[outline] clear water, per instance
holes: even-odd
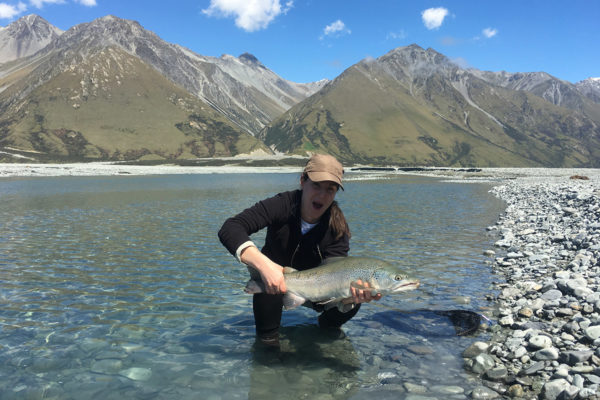
[[[281,351],[275,352],[256,347],[250,297],[242,292],[248,273],[220,244],[215,234],[225,219],[267,196],[298,187],[298,174],[217,174],[213,175],[26,178],[0,180],[0,399],[320,399],[405,398],[407,383],[425,387],[430,398],[463,398],[478,381],[463,370],[462,350],[485,333],[464,337],[455,335],[451,324],[443,318],[417,309],[479,309],[488,305],[484,299],[494,279],[481,254],[494,239],[485,235],[485,227],[494,222],[504,205],[488,193],[489,185],[445,183],[440,180],[405,176],[381,180],[350,179],[337,197],[352,229],[351,255],[375,256],[394,262],[421,279],[422,286],[416,291],[364,305],[357,316],[344,326],[345,338],[335,338],[315,328],[316,313],[307,309],[284,312]]]

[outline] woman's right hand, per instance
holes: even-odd
[[[273,262],[269,262],[270,266],[265,268],[260,271],[263,282],[266,290],[268,294],[274,294],[285,293],[286,289],[284,276],[283,273],[283,269],[284,268]]]
[[[243,250],[240,256],[242,262],[256,269],[260,273],[265,289],[268,294],[274,294],[285,293],[286,289],[282,266],[272,261],[255,247],[251,246]]]

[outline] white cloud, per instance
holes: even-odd
[[[482,32],[485,37],[490,38],[494,37],[498,32],[497,29],[491,28],[484,28]]]
[[[323,31],[323,35],[319,38],[322,40],[325,36],[339,36],[352,33],[351,32],[351,30],[347,28],[343,21],[339,20],[337,20],[332,23],[326,26]]]
[[[65,0],[30,0],[31,5],[32,5],[37,8],[43,8],[44,4],[61,4],[65,3]]]
[[[440,7],[436,8],[431,8],[427,9],[422,12],[422,19],[427,29],[431,30],[439,28],[442,24],[449,11],[446,8]]]
[[[225,17],[235,17],[235,24],[240,28],[250,32],[266,28],[278,15],[287,13],[293,5],[293,1],[286,2],[284,7],[281,6],[280,0],[211,0],[209,7],[201,11],[208,16]]]
[[[0,19],[10,19],[26,11],[27,7],[25,3],[19,2],[16,6],[5,3],[0,3]]]

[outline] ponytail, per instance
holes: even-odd
[[[351,235],[349,227],[343,213],[338,204],[335,200],[330,207],[330,215],[329,226],[335,235],[336,240],[340,239],[342,236],[346,235],[351,239]]]

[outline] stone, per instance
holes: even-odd
[[[537,351],[536,352],[534,356],[534,359],[540,361],[546,361],[557,360],[559,357],[559,353],[557,349],[553,347],[547,347],[549,348],[544,348]]]
[[[559,362],[572,366],[575,366],[576,364],[586,362],[591,358],[593,354],[593,350],[589,350],[585,351],[565,351],[560,354]]]
[[[542,301],[543,300],[548,301],[557,300],[561,298],[563,293],[559,290],[555,289],[551,289],[547,291],[541,296]]]
[[[535,350],[537,350],[547,348],[551,346],[552,344],[552,340],[550,337],[543,335],[538,335],[531,337],[529,340],[529,347]]]
[[[480,400],[493,399],[500,398],[500,394],[491,389],[484,386],[477,386],[479,387],[474,388],[470,395],[471,398],[476,400]]]
[[[568,381],[564,379],[558,379],[550,381],[545,383],[542,389],[541,395],[541,399],[549,400],[553,400],[558,399],[562,392],[566,390],[570,385]]]
[[[507,377],[508,373],[507,369],[504,365],[500,365],[490,369],[485,372],[485,377],[490,380],[494,381],[498,381],[503,379]]]
[[[489,344],[484,342],[476,341],[478,342],[475,342],[466,349],[463,351],[462,356],[464,358],[472,358],[482,353],[484,353],[488,350],[489,346]]]
[[[152,374],[151,370],[147,368],[131,367],[133,368],[126,369],[119,372],[119,375],[123,376],[135,381],[145,381],[149,380]]]
[[[533,315],[533,311],[532,309],[527,307],[523,307],[518,311],[518,315],[521,317],[526,318],[531,318]]]
[[[408,393],[417,393],[422,394],[427,392],[427,388],[424,386],[415,384],[408,382],[404,382],[403,386]]]
[[[600,325],[594,325],[596,326],[591,326],[585,329],[584,332],[585,336],[589,339],[593,341],[599,338],[600,338]]]
[[[512,384],[508,389],[507,394],[512,398],[519,398],[524,396],[524,392],[523,387],[519,384]]]
[[[539,371],[544,369],[545,365],[544,361],[538,361],[533,364],[522,371],[523,374],[528,375],[533,375],[537,373]]]
[[[471,371],[477,374],[482,374],[488,370],[494,367],[495,363],[494,359],[491,355],[483,353],[478,355],[472,359],[472,364]]]

